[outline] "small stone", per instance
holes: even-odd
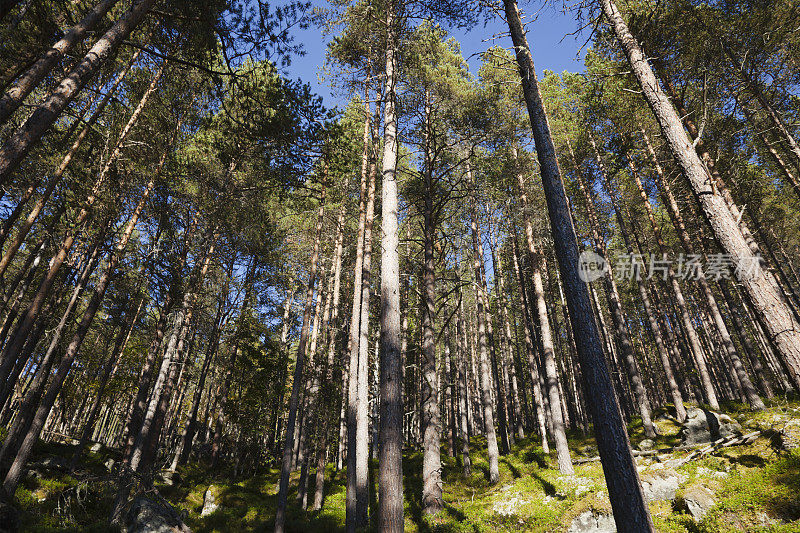
[[[686,480],[686,476],[670,468],[665,467],[661,462],[653,465],[649,470],[642,475],[641,482],[645,498],[649,501],[658,500],[670,500],[674,499],[678,488]]]
[[[126,524],[128,533],[192,533],[189,527],[184,524],[177,512],[170,506],[166,504],[160,504],[141,496],[136,498],[130,508],[126,518]]]
[[[645,439],[640,442],[638,446],[639,450],[646,451],[652,450],[654,448],[655,444],[653,440],[649,439]]]
[[[567,533],[617,533],[616,525],[613,516],[608,514],[592,510],[589,510],[582,513],[572,521]]]
[[[785,451],[790,451],[800,447],[800,420],[791,420],[784,425],[784,427],[778,432],[779,448]]]
[[[96,443],[90,447],[90,452],[94,453],[98,453],[103,449],[103,445],[100,443]]]
[[[116,461],[112,458],[110,458],[104,462],[104,465],[109,472],[112,472],[116,464]]]
[[[219,496],[219,488],[214,485],[210,485],[204,494],[203,507],[201,513],[201,517],[205,517],[213,513],[219,508],[219,504],[217,500]]]
[[[686,489],[682,498],[683,507],[688,511],[695,521],[701,520],[705,515],[716,503],[714,493],[706,487],[701,485],[695,485]]]

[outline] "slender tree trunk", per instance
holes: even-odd
[[[471,475],[471,462],[469,450],[469,394],[467,381],[468,377],[467,372],[468,365],[467,358],[466,334],[464,326],[463,295],[459,286],[459,298],[457,316],[457,345],[458,393],[460,420],[460,431],[462,471],[465,477]],[[461,280],[456,280],[459,285]]]
[[[5,124],[7,120],[52,69],[69,51],[74,45],[80,43],[85,37],[115,4],[119,0],[101,0],[89,11],[79,23],[71,28],[24,73],[15,82],[0,99],[0,125]]]
[[[542,272],[545,268],[543,255],[536,249],[532,226],[527,212],[530,209],[524,181],[521,171],[517,168],[516,175],[519,198],[526,234],[526,240],[528,247],[528,255],[532,268],[533,290],[538,321],[540,342],[542,348],[546,383],[546,390],[550,408],[550,416],[553,437],[555,442],[559,469],[563,474],[570,474],[574,472],[571,461],[566,437],[564,419],[562,413],[562,399],[559,391],[554,346],[546,303],[542,278]],[[513,149],[516,162],[516,148]]]
[[[137,51],[126,65],[119,73],[112,83],[76,138],[68,151],[49,180],[45,189],[32,208],[27,218],[23,221],[18,229],[14,238],[0,259],[0,278],[3,275],[32,227],[38,218],[43,208],[61,180],[66,170],[82,145],[86,137],[104,111],[108,103],[138,57],[140,51]],[[152,91],[145,93],[140,101],[139,107],[145,104]]]
[[[422,481],[422,512],[428,514],[435,514],[443,509],[444,503],[442,498],[440,449],[441,417],[439,406],[439,378],[437,364],[435,322],[436,304],[434,243],[436,236],[436,215],[434,211],[434,190],[433,163],[430,144],[431,133],[431,108],[429,91],[426,91],[425,108],[425,161],[422,175],[424,184],[423,213],[423,249],[421,305],[422,311],[422,385],[421,394],[423,446]]]
[[[477,311],[476,315],[477,325],[479,364],[479,373],[481,405],[487,442],[487,453],[489,461],[488,482],[493,485],[499,481],[499,453],[494,422],[494,412],[492,398],[490,369],[486,323],[486,298],[484,286],[481,280],[481,264],[483,260],[478,229],[477,204],[475,197],[477,185],[468,162],[467,163],[468,182],[471,189],[471,228],[473,255],[473,281],[475,285]]]
[[[331,315],[324,320],[328,334],[327,341],[327,357],[325,367],[325,377],[324,392],[319,406],[317,418],[322,420],[322,427],[320,431],[320,440],[316,465],[316,485],[313,509],[316,511],[321,509],[323,504],[325,466],[327,461],[328,441],[332,429],[331,424],[333,420],[330,414],[330,409],[336,406],[336,393],[332,385],[336,380],[334,378],[335,354],[339,316],[341,284],[341,275],[344,229],[344,219],[346,212],[346,204],[343,202],[337,222],[337,235],[334,248],[333,270],[332,308]]]
[[[703,351],[693,325],[680,287],[675,291],[676,284],[672,283],[679,312],[682,318],[683,323],[700,377],[701,383],[708,402],[712,409],[719,409],[718,401],[706,362],[706,355]],[[680,213],[677,202],[664,176],[663,170],[658,160],[653,147],[644,129],[641,129],[642,135],[656,171],[655,177],[671,219],[681,241],[682,247],[687,254],[693,254],[694,248]],[[708,286],[702,269],[698,269],[698,284]],[[710,290],[703,289],[706,298],[714,298]]]
[[[292,450],[299,403],[300,388],[303,382],[302,378],[311,321],[311,315],[313,304],[323,223],[324,219],[325,195],[326,190],[323,185],[315,231],[314,247],[311,258],[302,327],[297,351],[285,438],[282,457],[282,463],[275,523],[275,533],[283,532],[285,527],[287,498],[288,500],[289,478],[292,461]]]
[[[650,531],[654,529],[644,497],[626,431],[603,354],[601,340],[594,321],[587,287],[578,274],[579,257],[576,237],[547,119],[539,91],[532,58],[516,1],[504,0],[505,12],[520,69],[523,90],[529,113],[541,169],[541,173],[557,258],[565,291],[584,380],[584,387],[591,410],[595,434],[617,527],[621,533]]]
[[[151,179],[120,236],[103,273],[98,280],[89,303],[84,313],[80,323],[62,359],[58,369],[37,411],[30,428],[21,444],[14,461],[4,480],[3,487],[7,495],[13,495],[34,443],[38,440],[42,428],[85,337],[97,311],[102,302],[107,288],[147,201],[155,183],[155,175]],[[164,163],[165,155],[159,167]]]
[[[547,427],[545,417],[546,408],[544,402],[542,389],[540,385],[540,375],[536,358],[533,336],[534,329],[525,288],[527,284],[519,264],[519,248],[516,230],[512,230],[513,250],[513,266],[518,282],[519,305],[523,312],[525,345],[529,366],[531,385],[533,392],[538,429],[542,439],[542,447],[545,454],[550,452],[547,438]]]
[[[358,378],[361,310],[363,287],[363,265],[366,223],[367,183],[369,178],[371,142],[370,137],[371,126],[368,99],[368,90],[365,90],[365,120],[363,134],[363,145],[359,205],[359,223],[356,247],[352,307],[349,334],[349,354],[347,392],[347,468],[346,491],[346,526],[348,533],[354,533],[357,528],[367,525],[363,511],[366,507],[365,493],[356,488],[362,485],[357,482],[357,469],[362,472],[366,471],[366,465],[357,468],[356,439],[359,401]],[[374,184],[372,188],[374,198]]]

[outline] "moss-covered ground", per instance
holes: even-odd
[[[522,439],[500,462],[500,482],[491,487],[486,481],[487,462],[484,442],[478,437],[471,442],[473,468],[470,476],[463,475],[460,463],[443,449],[443,483],[445,508],[439,515],[422,517],[420,505],[421,452],[408,450],[404,457],[406,517],[406,530],[423,532],[566,531],[574,518],[587,510],[611,511],[600,463],[592,460],[597,454],[592,438],[572,433],[569,441],[576,465],[574,478],[561,476],[555,467],[554,454],[545,455],[536,439]],[[786,451],[776,445],[777,433],[790,420],[800,418],[800,404],[773,404],[767,411],[754,414],[736,405],[726,410],[748,430],[761,430],[763,435],[751,444],[725,448],[692,460],[677,469],[685,477],[675,501],[654,501],[649,504],[658,532],[740,532],[745,531],[800,532],[800,451]],[[231,479],[231,473],[222,469],[211,471],[202,464],[191,464],[181,470],[177,482],[170,486],[156,483],[157,490],[178,509],[195,533],[271,531],[276,499],[277,468],[245,479]],[[89,453],[83,466],[70,475],[61,468],[38,468],[39,476],[28,475],[15,497],[23,513],[23,531],[110,531],[106,521],[115,489],[104,463],[114,452]],[[343,531],[345,516],[345,472],[326,471],[326,494],[322,510],[303,512],[295,503],[296,473],[290,498],[287,531]],[[682,493],[696,483],[713,490],[717,504],[697,523],[680,505]],[[661,460],[684,457],[689,451],[671,451],[678,442],[678,425],[666,416],[656,418],[660,434],[654,441]],[[48,444],[39,446],[34,462],[48,457],[69,457],[69,446]],[[200,517],[205,490],[213,484],[221,507],[207,517]],[[633,423],[629,429],[634,446],[644,439],[639,425]],[[638,460],[643,473],[660,460],[642,456]],[[376,514],[375,490],[371,491],[371,514]]]

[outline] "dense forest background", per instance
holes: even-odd
[[[288,529],[563,530],[587,512],[600,532],[604,515],[618,531],[713,531],[792,526],[800,516],[800,495],[788,489],[800,475],[791,442],[800,381],[800,99],[800,4],[787,0],[589,1],[563,6],[586,38],[583,72],[536,72],[530,49],[549,45],[526,33],[524,12],[541,6],[502,2],[347,1],[272,4],[259,0],[5,0],[0,3],[0,437],[0,529],[122,528],[137,532],[138,511],[150,501],[174,530]],[[715,491],[716,515],[653,506],[652,461],[690,480],[734,446],[758,460]],[[295,32],[312,27],[326,34],[325,80],[347,103],[332,110],[301,80],[288,79],[283,66],[304,60]],[[449,29],[476,28],[499,19],[508,30],[481,54],[479,69],[472,73]],[[550,499],[534,510],[497,511],[497,500],[516,478],[540,479],[540,486],[518,490]],[[236,518],[207,522],[225,512],[224,484],[243,483],[261,503]],[[778,487],[780,502],[741,489],[757,482]],[[573,488],[586,478],[599,480],[588,505]],[[722,495],[739,493],[741,508]],[[695,425],[709,435],[693,442]]]

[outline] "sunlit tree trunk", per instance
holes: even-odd
[[[385,533],[398,533],[404,530],[404,508],[402,462],[402,447],[403,443],[402,426],[403,419],[400,297],[399,255],[397,171],[398,151],[396,101],[396,70],[399,51],[398,37],[399,15],[396,11],[402,7],[402,0],[391,0],[387,3],[386,25],[387,31],[385,71],[384,148],[382,166],[382,205],[381,308],[380,399],[379,488],[379,506],[378,529]]]
[[[41,103],[26,121],[10,138],[0,150],[0,186],[7,182],[11,173],[27,154],[30,149],[39,142],[42,137],[59,117],[63,111],[94,75],[100,67],[139,24],[155,4],[156,0],[136,0],[129,11],[125,14],[98,40],[51,94]]]
[[[791,374],[794,383],[800,386],[800,326],[785,301],[773,276],[758,265],[758,258],[751,249],[726,203],[715,188],[710,175],[704,167],[681,123],[680,117],[659,84],[639,45],[629,30],[620,13],[611,0],[602,0],[603,11],[611,23],[617,39],[622,47],[643,90],[643,94],[656,118],[668,145],[679,166],[689,181],[721,246],[744,271],[738,269],[737,276],[746,289],[758,314],[760,314]]]

